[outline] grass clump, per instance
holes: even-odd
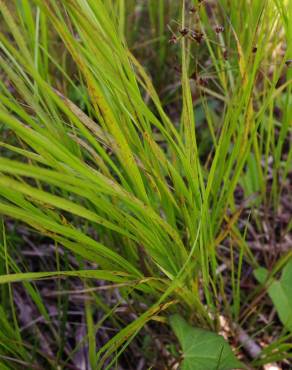
[[[135,367],[126,353],[145,353],[140,366],[176,366],[180,360],[168,324],[169,313],[180,313],[190,325],[214,331],[224,331],[244,363],[259,366],[276,361],[286,364],[291,356],[290,334],[266,312],[271,304],[262,284],[255,282],[252,271],[261,267],[269,268],[271,279],[291,258],[289,210],[285,212],[291,185],[291,70],[292,9],[287,0],[240,2],[235,5],[228,1],[178,2],[162,1],[28,0],[9,4],[1,0],[0,71],[2,78],[0,88],[0,115],[3,155],[0,159],[0,211],[3,216],[1,252],[3,331],[0,341],[0,356],[4,369],[35,365],[39,368],[78,368],[77,361],[84,361],[93,369],[102,368]],[[80,321],[86,328],[69,342],[66,338],[72,319],[70,309],[74,284],[79,285],[82,298],[76,307],[83,312]],[[265,350],[254,358],[240,339],[242,330],[254,341],[260,338]],[[21,303],[25,301],[42,317],[43,334],[39,323],[29,324],[30,319],[21,317]],[[30,264],[22,252],[22,234],[33,246],[34,254],[41,253],[38,261]],[[156,364],[145,355],[151,346],[146,340],[154,333],[161,333],[156,340]],[[59,294],[54,295],[55,320],[43,292],[47,284]],[[22,294],[11,283],[23,282]],[[104,329],[107,325],[113,328],[110,334]],[[267,327],[263,332],[261,319]]]

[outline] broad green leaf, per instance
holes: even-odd
[[[228,343],[226,342],[224,338],[216,333],[190,326],[181,316],[176,314],[170,317],[170,323],[181,345],[183,353],[183,361],[181,365],[181,370],[224,370],[242,368],[244,368],[242,363],[237,359]]]
[[[272,279],[270,284],[268,284],[268,293],[276,309],[280,319],[282,323],[288,330],[292,332],[292,260],[291,258],[284,268],[280,280]],[[263,285],[268,278],[268,271],[261,267],[254,271],[254,274],[257,280]]]

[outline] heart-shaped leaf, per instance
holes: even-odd
[[[181,365],[181,370],[224,370],[241,369],[245,367],[235,356],[231,348],[224,338],[216,333],[190,326],[180,315],[174,315],[170,317],[170,323],[181,345],[184,359]]]
[[[283,270],[280,280],[272,279],[272,282],[268,286],[268,293],[277,311],[279,317],[282,323],[288,330],[292,332],[292,258],[286,265]],[[257,280],[262,284],[264,284],[268,277],[268,271],[261,267],[254,271],[254,274]]]

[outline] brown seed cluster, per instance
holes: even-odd
[[[184,37],[185,36],[189,33],[189,30],[186,28],[182,28],[184,29],[179,30],[180,34]]]
[[[175,35],[171,35],[173,36],[169,39],[169,43],[173,44],[177,43],[177,37]]]
[[[224,27],[219,25],[218,24],[215,28],[215,32],[218,34],[222,33],[223,31],[224,33]]]
[[[203,41],[204,35],[201,31],[197,30],[193,30],[195,31],[192,31],[190,35],[192,37],[190,38],[194,40],[199,44]]]
[[[202,31],[197,29],[198,30],[191,30],[187,28],[179,29],[180,37],[187,37],[192,40],[197,42],[199,44],[203,41],[204,37],[204,35]],[[179,37],[177,35],[173,34],[169,40],[169,43],[176,44],[179,39]]]

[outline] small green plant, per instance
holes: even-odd
[[[292,260],[290,259],[284,267],[282,273],[280,280],[272,278],[270,280],[268,271],[265,269],[260,267],[254,271],[255,276],[260,283],[263,284],[267,283],[268,291],[269,296],[270,296],[277,311],[280,319],[285,327],[291,332],[292,330],[292,284],[291,286],[292,278]]]
[[[34,358],[41,358],[47,368],[66,367],[79,347],[64,351],[65,331],[55,329],[40,293],[32,281],[46,278],[79,277],[87,290],[94,289],[92,280],[105,281],[119,290],[118,307],[123,301],[129,304],[132,320],[121,319],[94,290],[84,305],[89,362],[92,369],[112,368],[139,332],[154,322],[166,325],[168,315],[179,312],[187,321],[188,325],[176,316],[171,325],[178,334],[180,325],[193,335],[215,341],[217,347],[210,367],[225,369],[240,365],[227,343],[209,330],[218,331],[220,314],[237,327],[253,319],[257,296],[242,289],[243,276],[263,264],[247,239],[248,230],[256,228],[262,235],[269,219],[264,212],[268,210],[275,216],[291,169],[292,152],[289,142],[291,135],[291,86],[292,72],[288,62],[292,55],[292,10],[288,0],[237,2],[236,6],[225,0],[220,1],[217,7],[208,2],[199,2],[149,1],[146,6],[143,1],[77,0],[26,0],[9,3],[0,0],[1,25],[0,44],[0,117],[3,155],[0,159],[0,213],[17,225],[23,223],[47,240],[53,241],[56,251],[56,266],[49,270],[29,271],[17,263],[4,237],[1,248],[1,285],[22,282],[31,300],[48,323],[48,329],[59,347],[55,359],[36,349]],[[3,321],[7,343],[1,338],[0,349],[4,368],[11,368],[10,357],[20,358],[23,363],[32,363],[20,329],[14,306],[6,317],[13,316],[13,324]],[[134,43],[146,17],[151,28],[154,62],[143,61],[143,50]],[[100,346],[96,334],[106,319],[119,331]],[[168,76],[166,66],[174,55],[180,79],[164,93],[163,86],[168,77],[173,80],[173,69]],[[62,327],[66,328],[68,301],[58,301]],[[286,359],[290,348],[285,339],[277,358]],[[12,291],[3,288],[3,301],[13,301]],[[277,257],[280,264],[292,254],[288,252]],[[104,318],[96,320],[96,308],[103,310]],[[184,350],[189,349],[182,336],[178,335]],[[16,351],[15,342],[23,344],[22,353]],[[191,369],[190,361],[186,358],[182,368]],[[286,236],[291,229],[291,222],[283,228]],[[235,194],[243,190],[244,203]],[[59,247],[67,251],[60,260]],[[270,240],[277,240],[276,230]],[[269,254],[264,253],[264,261],[269,260]],[[283,314],[275,305],[283,322]],[[74,256],[74,264],[67,255]],[[13,327],[18,338],[12,336]]]

